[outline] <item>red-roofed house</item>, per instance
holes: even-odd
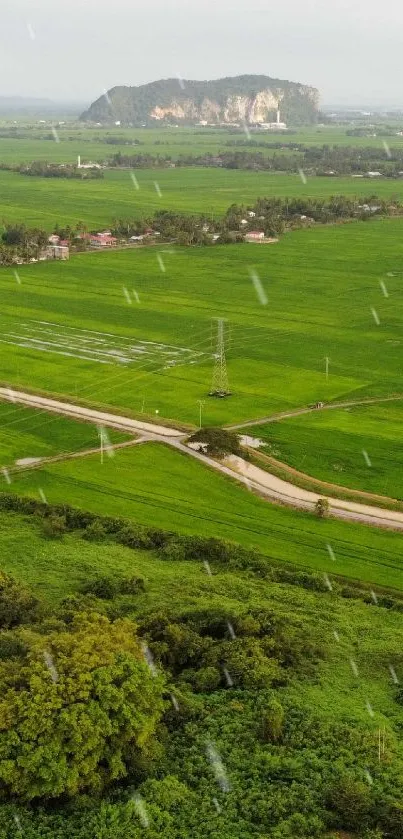
[[[250,231],[244,237],[246,242],[263,242],[265,238],[265,236],[264,232],[260,231]]]
[[[102,248],[107,247],[114,247],[117,245],[118,239],[110,235],[104,234],[95,234],[90,237],[90,244],[94,247],[98,247]]]

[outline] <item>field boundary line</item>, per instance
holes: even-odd
[[[53,463],[57,463],[101,453],[101,447],[92,447],[94,448],[80,450],[71,452],[62,452],[58,454],[42,457],[38,457],[34,462],[23,464],[14,463],[6,467],[8,474],[19,474],[31,471]],[[147,441],[147,437],[141,436],[130,440],[108,445],[103,448],[107,455],[109,452],[143,443]]]

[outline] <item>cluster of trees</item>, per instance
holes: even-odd
[[[11,265],[23,261],[28,261],[33,258],[37,259],[39,255],[48,242],[48,234],[43,230],[39,228],[29,228],[22,224],[6,224],[1,235],[0,246],[0,265]]]
[[[141,839],[146,834],[152,839],[223,837],[264,835],[271,839],[322,839],[349,830],[359,839],[402,839],[403,809],[400,799],[401,757],[392,744],[393,724],[389,726],[388,758],[379,764],[375,738],[378,723],[362,717],[329,716],[328,707],[312,707],[310,684],[317,686],[320,662],[328,655],[321,627],[296,615],[294,592],[289,597],[289,613],[285,611],[286,586],[275,590],[283,599],[278,609],[259,604],[256,593],[252,607],[230,599],[222,605],[210,601],[160,604],[141,597],[147,583],[140,578],[93,577],[53,609],[41,602],[26,586],[0,571],[0,839],[20,833],[30,839],[89,839]],[[275,579],[311,589],[319,615],[343,593],[339,583],[330,594],[320,576],[283,568],[252,552],[214,539],[180,536],[64,507],[52,507],[33,500],[1,495],[0,507],[30,514],[40,523],[58,517],[66,530],[100,541],[124,536],[127,546],[147,548],[167,560],[207,561],[227,574],[241,567],[266,578],[268,588]],[[387,603],[374,603],[369,592],[360,592],[369,609],[383,608]],[[358,588],[344,595],[360,597]],[[396,701],[401,702],[401,689],[396,687]]]
[[[125,777],[145,761],[152,750],[155,732],[163,711],[164,680],[161,674],[153,674],[144,657],[134,623],[123,619],[111,622],[106,616],[95,612],[72,611],[62,619],[47,624],[46,616],[25,587],[5,574],[0,572],[0,789],[2,799],[17,795],[21,800],[46,799],[88,791],[99,793],[114,781]]]
[[[229,431],[225,429],[212,427],[203,427],[190,436],[189,441],[193,443],[200,443],[207,454],[215,457],[222,458],[229,454],[233,454],[238,456],[247,457],[248,455],[247,451],[241,446],[238,434]]]
[[[263,171],[296,172],[301,168],[309,174],[321,176],[330,174],[337,175],[365,174],[370,171],[379,171],[387,177],[394,178],[401,176],[403,169],[403,149],[393,147],[389,150],[368,147],[340,146],[323,145],[319,146],[309,146],[299,143],[295,143],[288,145],[283,142],[269,142],[253,139],[249,140],[245,138],[226,142],[228,146],[244,147],[244,150],[224,151],[214,154],[207,152],[199,154],[182,154],[177,159],[170,155],[136,154],[125,154],[118,152],[104,163],[109,167],[142,168],[190,167],[194,166]],[[273,150],[272,155],[250,150],[258,147]]]
[[[107,144],[114,145],[139,146],[144,144],[143,142],[137,139],[130,139],[124,135],[120,136],[112,134],[100,137],[96,137],[93,139],[97,142],[103,142]]]
[[[11,171],[30,176],[49,178],[80,179],[102,179],[104,176],[103,170],[95,167],[90,169],[81,169],[76,165],[51,163],[44,161],[34,161],[29,164],[14,164],[0,163],[0,170]]]
[[[20,264],[39,258],[48,244],[49,232],[40,228],[30,228],[23,224],[18,224],[3,222],[4,229],[0,237],[0,265],[10,266],[14,264]],[[57,223],[54,228],[53,233],[66,241],[77,250],[84,250],[87,246],[85,235],[89,232],[87,227],[82,221],[73,226],[69,225],[61,226]]]
[[[395,137],[398,132],[395,126],[370,126],[359,126],[355,128],[346,130],[346,136],[373,137],[373,136],[380,137]],[[402,128],[399,129],[401,132]]]
[[[150,153],[123,154],[120,150],[105,161],[105,166],[112,168],[165,168],[173,164],[173,158],[170,156],[166,156],[154,155]]]
[[[334,196],[326,200],[313,198],[260,198],[251,209],[241,205],[232,204],[227,211],[223,223],[227,230],[246,230],[251,227],[264,231],[266,236],[277,236],[286,231],[314,223],[335,223],[354,219],[365,220],[375,216],[400,214],[402,210],[401,201],[380,199],[373,195],[359,200],[341,196]],[[248,227],[242,226],[242,219],[248,219],[248,212],[253,212],[254,216],[249,220]]]
[[[153,216],[134,219],[115,219],[112,224],[111,229],[114,236],[125,238],[143,234],[150,229],[158,231],[161,239],[168,241],[174,240],[181,245],[190,245],[211,244],[212,239],[208,234],[222,230],[222,222],[218,220],[213,221],[204,215],[188,215],[169,210],[162,210],[156,212]]]
[[[102,169],[95,168],[87,169],[81,169],[76,165],[49,163],[45,161],[34,161],[28,165],[24,164],[16,168],[20,174],[32,176],[48,178],[83,179],[100,179],[104,177]]]
[[[233,204],[228,209],[223,218],[213,219],[206,215],[187,215],[168,210],[159,210],[153,216],[130,219],[115,219],[111,226],[111,233],[123,241],[128,241],[133,236],[140,236],[155,229],[160,236],[159,241],[174,241],[183,246],[240,243],[248,231],[256,229],[264,232],[267,237],[277,237],[286,231],[316,223],[333,223],[355,219],[366,220],[375,216],[400,214],[403,206],[398,200],[386,200],[373,195],[359,200],[337,195],[326,200],[310,198],[261,198],[251,207]],[[38,258],[48,242],[48,232],[38,228],[28,228],[22,224],[5,224],[0,241],[0,265],[10,265]],[[88,227],[79,221],[75,226],[67,225],[63,227],[56,224],[53,231],[77,250],[85,250],[88,246]],[[154,241],[151,233],[150,241]]]
[[[372,195],[359,201],[343,196],[335,196],[326,200],[310,198],[260,198],[253,207],[233,204],[229,208],[223,218],[214,220],[205,215],[188,215],[166,210],[158,211],[154,216],[136,219],[115,219],[112,225],[112,231],[115,236],[125,238],[142,234],[149,229],[156,229],[164,240],[170,241],[174,240],[182,245],[203,245],[242,242],[247,231],[257,229],[264,232],[267,237],[276,237],[287,231],[314,223],[332,223],[355,219],[366,220],[374,216],[398,214],[402,211],[402,204],[397,200],[392,201],[378,198]]]

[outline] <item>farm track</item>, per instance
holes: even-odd
[[[130,433],[141,433],[138,438],[113,446],[115,449],[150,441],[165,443],[232,479],[237,480],[264,499],[303,510],[312,512],[320,494],[300,488],[240,458],[231,456],[224,462],[220,462],[189,448],[184,441],[187,435],[180,431],[159,425],[155,425],[108,413],[97,411],[72,404],[0,387],[0,399],[21,404],[70,417],[77,420],[106,425]],[[388,529],[403,530],[403,513],[361,503],[329,497],[329,514],[337,518]],[[356,404],[370,404],[377,402],[403,398],[403,395],[369,400],[334,404],[325,408],[346,406]],[[74,456],[70,453],[43,459],[42,463],[57,460],[70,459]],[[99,447],[85,452],[73,453],[76,457],[99,452]],[[315,409],[304,409],[287,414],[293,416]],[[263,420],[259,420],[248,424],[259,424]],[[275,421],[272,417],[265,421]],[[42,464],[37,462],[34,467]]]
[[[15,464],[6,468],[9,474],[18,474],[40,468],[46,465],[80,458],[101,453],[101,449],[99,446],[72,452],[64,452],[54,455],[42,457],[38,457],[35,461],[29,464]],[[147,438],[139,436],[130,440],[119,443],[111,444],[103,448],[107,456],[113,456],[115,450],[126,448],[145,442]]]
[[[396,394],[396,395],[384,397],[370,397],[360,400],[355,400],[339,402],[335,402],[328,404],[324,404],[321,408],[311,407],[307,407],[279,413],[258,419],[252,420],[237,424],[226,426],[228,430],[234,431],[246,428],[265,424],[299,416],[310,413],[326,410],[345,408],[363,405],[369,405],[384,402],[403,400],[403,394]]]

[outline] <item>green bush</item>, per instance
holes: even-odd
[[[328,498],[319,498],[315,504],[315,511],[316,515],[320,518],[324,518],[328,516],[330,507]]]
[[[239,441],[239,435],[224,429],[213,427],[206,427],[199,430],[189,437],[189,442],[204,444],[207,454],[213,457],[221,458],[229,454],[243,456],[243,451]]]
[[[46,537],[55,539],[60,538],[64,535],[67,529],[66,524],[66,520],[65,516],[52,513],[48,516],[43,519],[43,532]]]
[[[358,780],[349,773],[338,778],[329,789],[327,796],[327,803],[330,809],[336,814],[337,820],[337,826],[342,829],[358,831],[370,826],[371,796],[370,786],[362,781]]]
[[[123,578],[117,582],[118,587],[118,591],[120,594],[131,595],[135,595],[139,593],[145,591],[145,580],[141,577],[129,577]]]
[[[278,700],[272,699],[267,705],[263,712],[262,729],[263,739],[268,742],[273,743],[277,743],[281,741],[283,732],[284,718],[284,708]]]
[[[4,661],[15,658],[22,658],[26,655],[27,647],[21,638],[11,632],[2,632],[0,635],[0,660]]]
[[[217,668],[210,666],[211,667],[206,667],[196,671],[187,671],[186,676],[186,681],[190,682],[194,688],[195,691],[199,693],[209,693],[215,691],[219,686],[222,680],[221,672]]]
[[[36,620],[40,615],[40,604],[37,598],[33,596],[29,589],[9,575],[4,572],[0,571],[0,628],[7,629],[17,626],[24,623],[30,623]]]
[[[89,541],[103,541],[106,537],[106,531],[101,521],[96,520],[87,525],[82,537]]]
[[[90,594],[103,600],[113,600],[118,592],[118,585],[114,578],[106,576],[100,576],[92,580],[85,582],[81,587],[81,591],[85,594]]]

